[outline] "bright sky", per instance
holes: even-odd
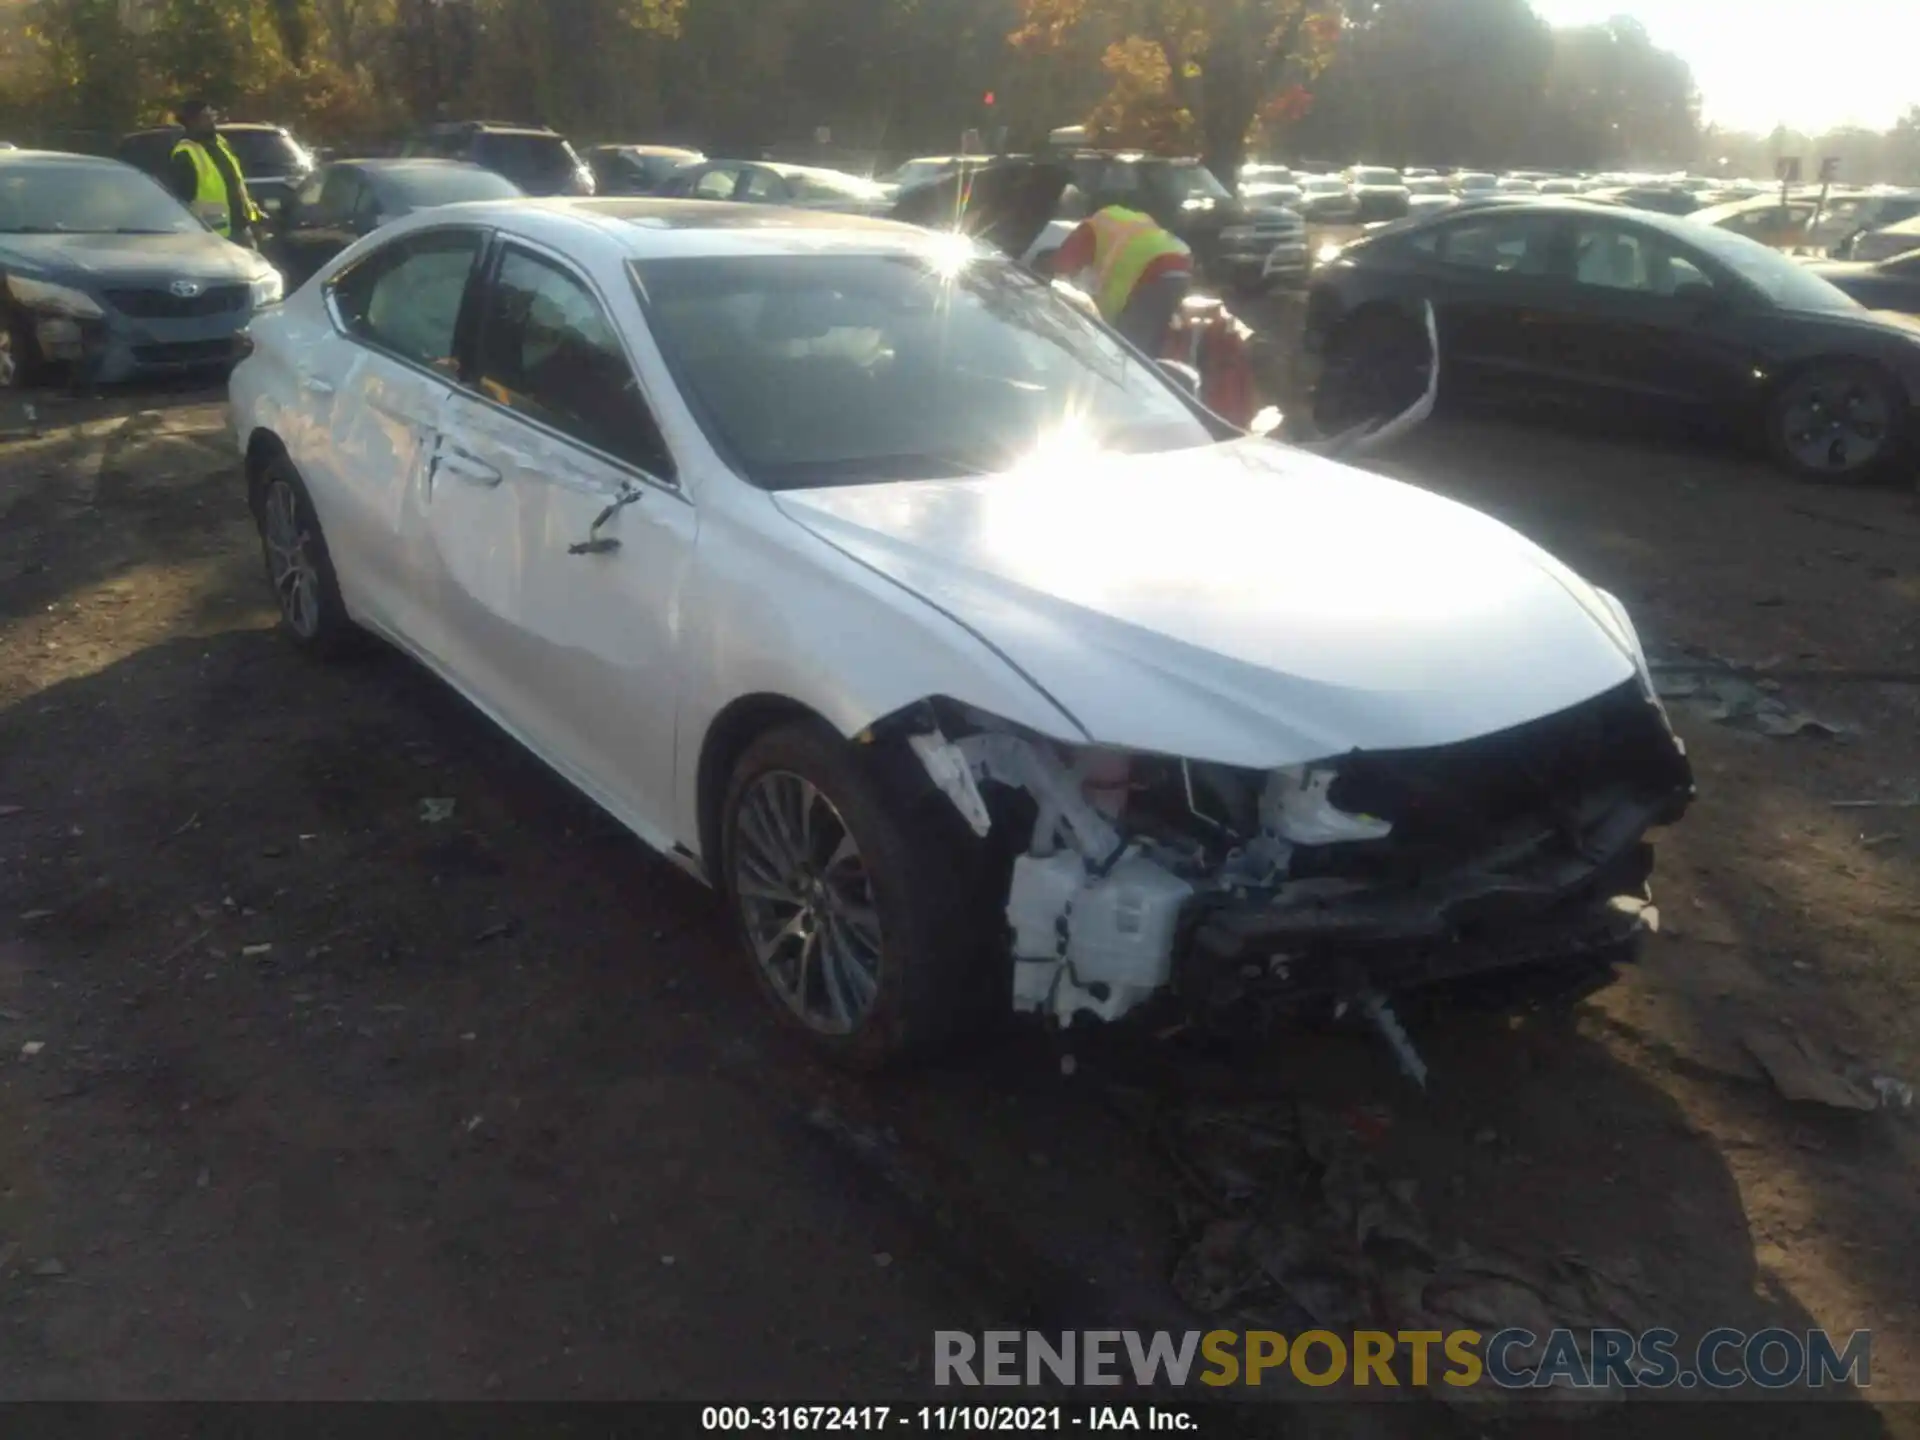
[[[1781,123],[1814,134],[1849,122],[1886,129],[1920,96],[1920,0],[1532,0],[1536,9],[1554,25],[1590,24],[1624,12],[1637,18],[1657,44],[1686,58],[1702,95],[1703,119],[1721,126],[1764,133]]]

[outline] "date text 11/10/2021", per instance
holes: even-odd
[[[1156,1405],[953,1405],[925,1406],[843,1405],[708,1406],[701,1409],[702,1430],[749,1432],[844,1431],[932,1433],[1034,1431],[1044,1432],[1127,1431],[1193,1432],[1199,1428],[1192,1410]]]

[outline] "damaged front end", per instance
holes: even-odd
[[[1548,971],[1608,974],[1650,924],[1651,829],[1678,819],[1692,798],[1691,768],[1658,703],[1638,678],[1563,712],[1459,744],[1399,752],[1359,752],[1265,772],[1167,757],[1065,747],[948,703],[925,706],[907,740],[929,776],[979,836],[993,835],[1015,852],[1004,907],[1012,944],[1014,1008],[1069,1024],[1082,1014],[1112,1022],[1164,993],[1203,1013],[1325,1004],[1370,1015],[1416,1080],[1425,1073],[1388,1004],[1394,995],[1443,984]]]

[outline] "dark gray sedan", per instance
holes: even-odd
[[[340,251],[388,222],[427,208],[462,202],[514,198],[524,193],[515,183],[499,173],[471,163],[443,159],[414,158],[346,160],[330,163],[314,173],[290,203],[265,249],[295,289]]]
[[[257,309],[279,303],[284,288],[280,274],[259,255],[215,235],[153,179],[118,161],[50,152],[0,152],[0,390],[32,382],[49,364],[65,364],[82,378],[112,383],[143,373],[215,368],[236,359],[238,338]]]

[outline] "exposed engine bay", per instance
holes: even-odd
[[[1656,698],[1636,679],[1560,713],[1452,746],[1395,753],[1359,752],[1265,772],[1165,757],[1065,747],[946,703],[930,704],[908,745],[978,837],[1001,832],[1017,846],[1004,907],[1013,955],[1013,1007],[1069,1025],[1081,1015],[1116,1021],[1162,993],[1199,1008],[1323,1002],[1370,1017],[1411,1077],[1424,1083],[1425,1069],[1391,1008],[1391,996],[1445,982],[1580,962],[1608,975],[1652,923],[1649,829],[1677,820],[1692,799],[1691,767]]]

